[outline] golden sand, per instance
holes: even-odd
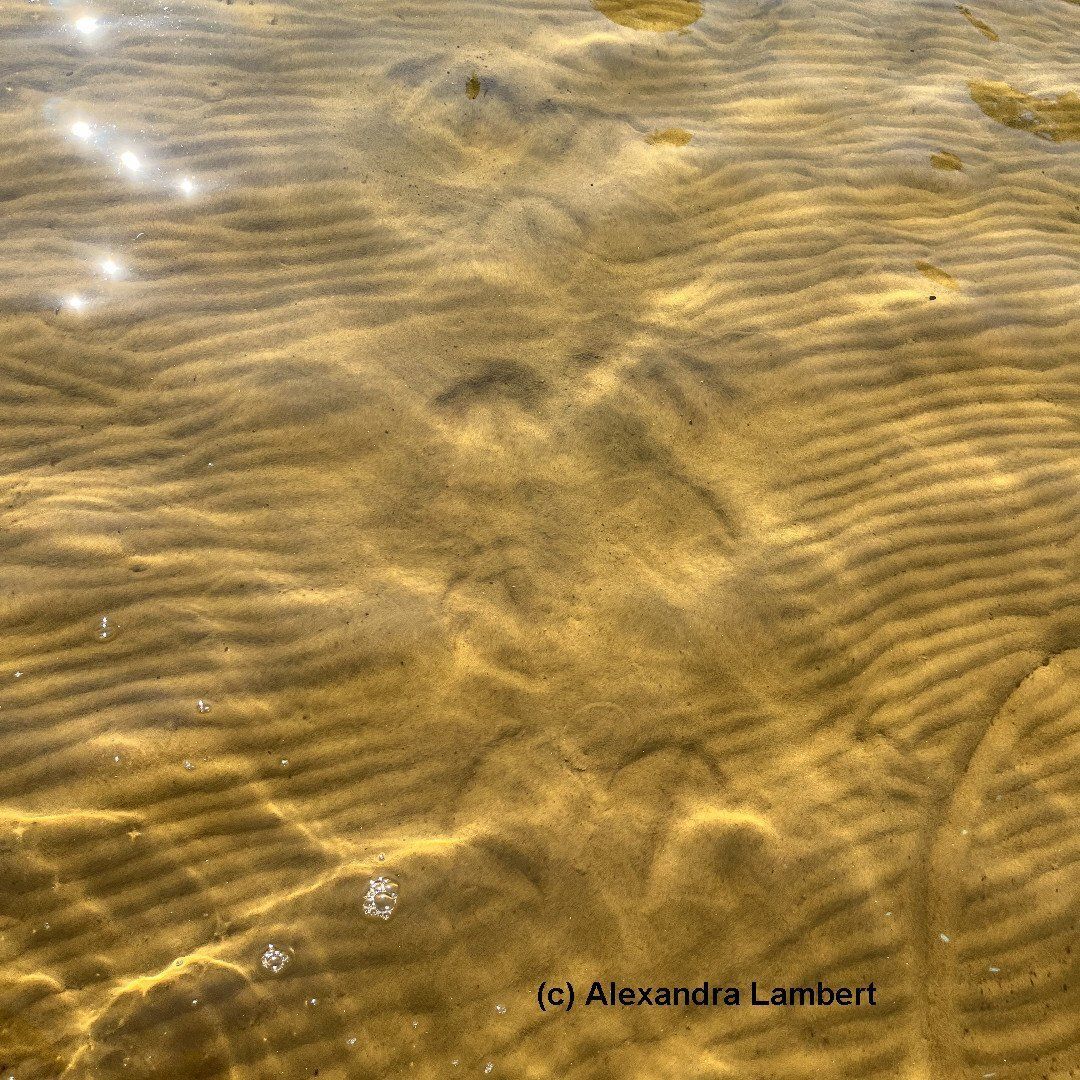
[[[3,0],[2,173],[3,617],[0,674],[0,1077],[18,1080],[348,1080],[488,1076],[535,1080],[1063,1079],[1078,1075],[1080,712],[1077,6],[1064,0],[892,3],[851,0],[342,0],[74,6]],[[538,1008],[539,985],[875,986],[876,1005]]]

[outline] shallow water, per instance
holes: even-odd
[[[0,1075],[21,1080],[434,1077],[595,1078],[1054,1078],[1078,1069],[1080,638],[1076,46],[1080,7],[1068,0],[897,3],[880,0],[374,0],[82,5],[2,0],[0,328],[4,414],[0,698]],[[806,986],[819,981],[878,987],[875,1007],[538,1008],[539,984]]]

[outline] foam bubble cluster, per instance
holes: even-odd
[[[386,920],[390,918],[396,907],[398,900],[398,884],[385,876],[380,876],[370,880],[363,900],[363,911],[366,916]]]
[[[274,974],[279,974],[289,962],[290,958],[288,954],[282,950],[278,949],[274,944],[270,943],[260,958],[263,968]]]

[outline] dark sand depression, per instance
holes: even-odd
[[[3,0],[0,102],[0,472],[3,500],[0,644],[0,1079],[36,1080],[504,1077],[522,1080],[710,1080],[727,1077],[1063,1080],[1078,1073],[1080,505],[1077,5],[1066,0],[889,0],[396,0],[64,5]],[[540,1013],[538,983],[629,984],[877,985],[873,1008],[602,1008]]]

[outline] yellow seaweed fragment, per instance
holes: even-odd
[[[969,86],[972,99],[986,115],[1005,126],[1029,132],[1049,141],[1062,142],[1080,140],[1080,95],[1070,91],[1055,97],[1043,97],[1026,94],[1003,82],[972,81]]]
[[[930,159],[931,163],[934,168],[945,170],[960,171],[963,169],[963,162],[955,155],[946,151],[941,151],[931,154]]]
[[[915,263],[916,268],[926,277],[937,284],[953,289],[959,288],[958,284],[955,278],[947,272],[924,261],[919,261]]]
[[[679,128],[671,128],[652,132],[647,138],[647,142],[652,145],[665,144],[675,146],[683,146],[689,143],[693,137],[691,133]]]
[[[466,94],[469,99],[476,99],[479,95],[481,88],[481,83],[478,75],[474,72],[466,83]]]
[[[957,9],[967,20],[970,24],[976,28],[988,38],[993,41],[1000,40],[997,32],[986,23],[979,19],[965,6],[961,5],[957,5]]]
[[[593,6],[606,17],[620,25],[638,30],[660,32],[678,30],[691,24],[701,17],[703,5],[697,0],[593,0]]]

